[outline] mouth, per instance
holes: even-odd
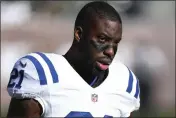
[[[108,62],[96,61],[96,63],[99,69],[103,70],[107,70],[109,68],[110,62]]]

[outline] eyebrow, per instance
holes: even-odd
[[[98,35],[103,35],[109,39],[112,40],[113,38],[109,36],[107,35],[109,34],[107,34],[103,32]],[[120,41],[120,40],[123,38],[119,37],[116,39]]]
[[[112,37],[108,36],[109,35],[103,32],[98,35],[103,35],[109,39],[112,39]]]

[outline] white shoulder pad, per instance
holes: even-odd
[[[126,106],[128,106],[127,109],[129,108],[132,110],[125,110],[123,114],[123,117],[129,117],[130,113],[139,109],[140,105],[140,92],[139,81],[133,72],[128,68],[127,67],[129,75],[128,79],[128,83],[126,89],[127,94],[129,94],[129,97],[126,97],[130,100],[128,101],[132,101],[132,104],[131,105],[127,102]]]
[[[132,111],[133,112],[134,110],[138,110],[140,106],[140,97],[139,81],[133,72],[126,66],[121,62],[119,61],[114,61],[112,66],[111,66],[110,70],[113,75],[114,78],[116,78],[114,83],[118,83],[116,84],[117,90],[117,94],[119,94],[119,100],[120,102],[118,107],[120,108],[122,113],[122,117],[128,117]]]
[[[8,84],[7,86],[7,90],[10,96],[13,97],[20,99],[27,98],[32,98],[38,101],[41,105],[43,109],[43,113],[49,107],[46,101],[45,100],[49,95],[48,85],[55,83],[58,83],[58,76],[54,67],[51,60],[50,61],[51,57],[49,59],[50,54],[47,54],[38,52],[36,53],[32,53],[25,56],[18,60],[15,64],[10,75],[10,79]]]
[[[126,89],[126,92],[132,95],[135,99],[139,99],[140,90],[139,85],[139,81],[133,72],[129,69],[128,70],[129,76],[128,81],[128,85]]]
[[[57,83],[58,81],[58,77],[55,69],[52,63],[46,55],[46,54],[38,52],[36,53],[32,53],[25,56],[18,60],[15,64],[11,73],[9,82],[7,88],[9,95],[13,97],[18,97],[22,98],[26,97],[26,94],[29,97],[34,97],[37,95],[41,94],[41,93],[47,86],[48,85],[52,83]]]
[[[129,69],[129,82],[128,83],[129,85],[127,89],[127,92],[130,92],[131,90],[131,95],[133,95],[135,99],[136,103],[135,101],[135,109],[133,110],[138,110],[140,106],[140,91],[139,80],[138,79],[133,72]],[[132,91],[131,89],[132,87]]]

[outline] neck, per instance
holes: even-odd
[[[92,69],[88,67],[84,60],[85,59],[80,56],[80,53],[77,52],[79,51],[75,51],[71,49],[71,50],[68,51],[64,56],[66,59],[75,70],[76,72],[77,70],[77,72],[83,79],[87,80],[88,78],[92,78],[93,76],[92,72],[90,70]]]
[[[72,47],[71,48],[64,56],[66,59],[75,70],[89,85],[95,78],[95,77],[99,78],[101,75],[101,78],[103,73],[105,72],[101,71],[103,72],[97,72],[97,70],[93,69],[86,63],[85,64],[86,60],[79,55],[81,55],[77,49]]]

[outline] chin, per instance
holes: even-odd
[[[94,66],[92,70],[93,74],[94,75],[98,75],[102,72],[104,71],[102,70],[95,66],[95,68]]]

